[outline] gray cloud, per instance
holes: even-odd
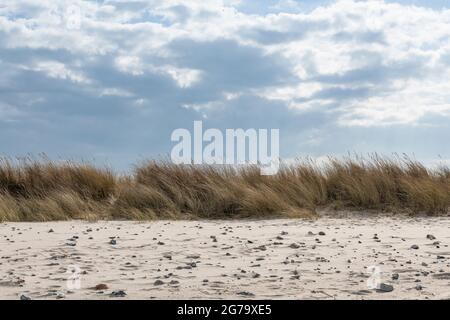
[[[267,16],[246,14],[237,7],[203,2],[170,5],[157,1],[109,1],[102,4],[81,2],[84,15],[81,30],[67,30],[60,24],[48,24],[42,16],[50,2],[32,5],[27,2],[18,2],[0,13],[0,152],[6,156],[45,152],[52,156],[93,158],[110,162],[118,168],[127,168],[136,158],[170,153],[170,133],[178,127],[191,128],[194,120],[203,120],[205,127],[224,128],[281,128],[281,156],[341,154],[351,151],[414,152],[424,157],[441,153],[445,158],[450,151],[443,147],[442,139],[450,133],[447,123],[450,106],[450,64],[445,15],[438,11],[416,10],[415,15],[397,23],[405,14],[402,7],[379,3],[379,12],[363,2],[338,2],[307,13],[283,12]],[[435,32],[423,35],[423,25],[413,21],[428,21]],[[374,19],[380,25],[370,26]]]

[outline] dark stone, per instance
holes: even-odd
[[[378,292],[392,292],[394,289],[395,288],[391,285],[383,283],[381,283],[377,289]]]

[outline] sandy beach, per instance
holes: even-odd
[[[101,221],[97,222],[75,221],[39,223],[0,223],[0,299],[117,299],[446,299],[450,298],[450,217],[362,217],[356,216],[342,218],[323,217],[316,220],[174,221],[137,222],[123,221]],[[370,288],[367,283],[376,283],[382,290]]]

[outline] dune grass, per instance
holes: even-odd
[[[443,166],[431,170],[418,162],[405,157],[390,158],[374,155],[367,158],[354,157],[343,159],[330,158],[327,162],[320,164],[308,159],[289,165],[283,165],[277,175],[263,177],[256,166],[237,167],[221,166],[175,165],[167,161],[148,161],[137,166],[129,176],[118,175],[108,168],[99,168],[87,163],[55,162],[45,159],[0,160],[0,221],[39,221],[81,219],[126,219],[139,220],[162,219],[193,219],[299,217],[314,217],[318,208],[324,207],[337,209],[374,210],[396,212],[439,214],[447,213],[450,203],[450,168]]]

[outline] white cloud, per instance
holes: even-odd
[[[33,71],[42,72],[48,76],[48,77],[53,78],[65,80],[69,80],[76,83],[90,83],[91,81],[84,76],[83,73],[69,68],[64,64],[56,61],[40,61],[30,68],[26,66],[23,67],[24,69]]]
[[[202,72],[199,70],[190,69],[186,68],[177,68],[170,66],[166,66],[168,67],[163,67],[162,70],[166,72],[172,77],[181,88],[184,88],[189,87],[196,83],[200,78]]]
[[[63,1],[55,5],[53,1],[7,0],[0,10],[0,50],[28,50],[30,56],[22,61],[6,58],[24,70],[40,72],[53,79],[69,80],[76,86],[95,82],[98,94],[123,97],[140,96],[126,80],[112,79],[95,70],[120,71],[125,79],[131,75],[138,80],[149,74],[161,77],[161,83],[169,78],[180,92],[152,92],[153,96],[139,98],[134,104],[143,105],[166,95],[181,97],[175,103],[192,106],[196,109],[213,108],[246,94],[273,101],[278,101],[292,109],[309,110],[321,110],[326,107],[336,114],[335,121],[342,126],[376,126],[418,124],[429,114],[448,116],[450,110],[450,11],[390,3],[379,0],[365,1],[341,0],[305,13],[291,1],[280,1],[276,13],[266,14],[240,12],[241,1],[207,1],[155,0],[130,2],[114,1],[97,2],[81,1]],[[219,41],[235,44],[268,61],[267,71],[263,70],[247,55],[241,61],[239,56],[218,60],[219,52],[210,53],[204,61],[194,61],[198,44],[210,44],[211,51]],[[80,9],[80,29],[67,28],[67,5],[77,5]],[[239,62],[249,70],[248,74],[242,74],[234,87],[221,78],[230,73],[239,73]],[[291,76],[279,79],[272,71],[273,61],[279,62]],[[171,44],[186,41],[193,51],[190,60],[182,60],[186,52]],[[192,96],[179,94],[189,90],[196,90]],[[0,78],[0,83],[9,83],[8,79]],[[211,79],[217,79],[212,88]],[[216,47],[224,51],[228,47]]]
[[[131,73],[131,74],[136,76],[141,75],[144,73],[144,68],[139,57],[135,56],[120,56],[115,59],[115,61],[116,65],[119,70],[126,73]]]
[[[132,93],[126,90],[118,88],[106,88],[101,91],[100,96],[108,96],[127,97],[132,97],[133,95]]]

